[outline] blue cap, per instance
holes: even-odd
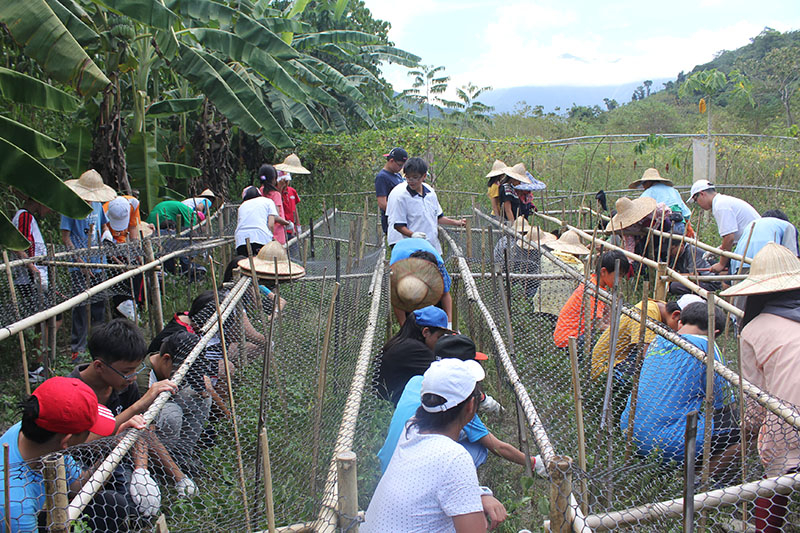
[[[432,305],[414,311],[413,313],[417,324],[422,327],[434,327],[444,329],[448,329],[448,323],[447,314],[440,308]]]

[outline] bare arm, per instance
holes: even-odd
[[[448,322],[452,322],[452,295],[448,292],[443,294],[440,300],[441,307],[447,313]]]
[[[491,433],[490,433],[479,440],[480,444],[484,446],[493,453],[507,460],[521,465],[525,465],[525,455],[519,450],[513,446],[497,438]]]
[[[442,225],[455,226],[466,227],[466,219],[460,219],[458,220],[443,216],[438,218],[438,224]]]
[[[413,233],[405,224],[395,224],[393,228],[406,237],[412,237]]]
[[[505,218],[509,221],[513,221],[514,220],[511,203],[509,202],[504,202],[503,205],[502,203],[505,214]]]
[[[384,212],[386,212],[387,206],[387,196],[377,196],[377,202],[380,209]]]
[[[495,216],[499,216],[501,212],[501,206],[500,202],[499,197],[492,197],[491,200],[492,207],[492,211]]]
[[[66,247],[69,250],[74,249],[74,247],[70,237],[70,231],[68,230],[61,230],[61,238],[62,242]]]
[[[483,511],[480,511],[472,513],[454,516],[453,521],[456,533],[485,533],[487,530],[487,523]]]
[[[730,259],[724,256],[720,256],[718,263],[714,264],[711,268],[711,272],[719,273],[728,267]],[[728,234],[723,237],[722,243],[720,247],[722,250],[729,251],[733,250],[734,238],[734,234]]]

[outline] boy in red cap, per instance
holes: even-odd
[[[38,513],[45,505],[44,483],[39,469],[34,467],[36,458],[85,442],[90,432],[107,437],[115,432],[115,419],[110,410],[98,403],[96,395],[89,386],[77,379],[61,377],[55,377],[44,381],[22,405],[22,419],[6,431],[0,438],[0,444],[9,444],[9,509],[2,508],[3,520],[8,516],[12,532],[38,531]],[[80,488],[79,478],[82,472],[74,458],[65,455],[65,471],[70,490],[75,491]],[[143,421],[139,416],[122,427],[143,427]],[[0,484],[5,483],[3,460],[0,456]],[[86,515],[100,516],[89,508]],[[102,493],[92,505],[101,504]],[[110,503],[103,499],[102,506]],[[96,527],[104,524],[93,522]]]

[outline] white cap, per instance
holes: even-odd
[[[448,410],[458,405],[467,399],[475,389],[476,383],[482,381],[485,377],[485,373],[480,364],[474,360],[463,361],[455,358],[446,358],[432,363],[423,376],[421,396],[428,393],[437,395],[445,398],[446,402],[440,405],[429,407],[423,403],[422,407],[428,412],[440,412]]]
[[[277,181],[291,181],[292,179],[291,173],[289,172],[278,170],[278,174]]]
[[[694,294],[685,294],[678,299],[676,303],[682,311],[687,306],[693,303],[704,303],[707,301],[698,295]]]
[[[697,193],[710,189],[714,188],[713,184],[707,180],[703,179],[694,182],[691,188],[689,197],[688,202],[690,203],[694,202],[694,198]]]
[[[109,220],[109,224],[114,231],[121,231],[128,228],[130,220],[130,214],[131,206],[127,199],[123,197],[118,197],[108,203],[107,216]]]

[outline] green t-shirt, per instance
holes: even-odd
[[[190,208],[181,202],[169,200],[160,202],[152,209],[145,222],[156,224],[156,217],[158,216],[159,221],[170,220],[177,225],[178,216],[180,215],[181,219],[181,226],[185,227],[190,224],[195,225],[198,221],[195,212]]]

